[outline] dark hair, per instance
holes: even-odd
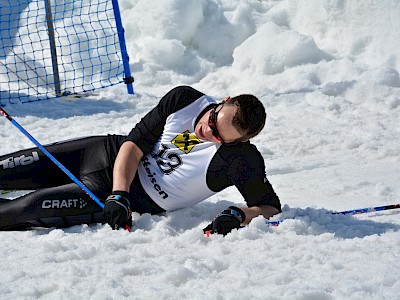
[[[238,108],[232,122],[233,124],[239,131],[244,133],[244,135],[239,141],[246,141],[260,133],[265,125],[266,119],[266,113],[265,109],[263,105],[259,99],[253,95],[249,94],[241,94],[243,95],[236,96],[227,100],[225,104],[237,106]]]

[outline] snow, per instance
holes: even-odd
[[[243,93],[252,93],[259,97],[267,108],[268,115],[266,127],[254,141],[265,158],[268,177],[284,205],[284,212],[273,219],[287,218],[279,227],[268,227],[262,217],[258,217],[246,228],[234,231],[225,237],[219,236],[204,237],[202,229],[226,206],[243,204],[240,194],[232,187],[197,205],[162,216],[134,215],[134,232],[116,231],[99,224],[77,226],[66,229],[40,229],[23,232],[0,232],[0,299],[239,299],[400,299],[400,258],[400,222],[398,210],[352,216],[332,215],[328,212],[400,203],[400,2],[388,0],[372,1],[344,1],[176,0],[153,1],[141,0],[119,0],[134,77],[136,95],[127,95],[123,85],[101,90],[98,95],[71,101],[59,99],[29,104],[6,105],[6,110],[37,139],[44,144],[76,137],[110,133],[127,134],[135,123],[158,102],[161,96],[176,85],[190,85],[218,99]],[[3,117],[0,121],[1,155],[33,145]]]

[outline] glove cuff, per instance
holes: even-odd
[[[130,196],[129,192],[124,191],[120,190],[115,190],[114,192],[113,190],[111,194],[114,195],[119,195],[127,199],[129,199],[129,194]]]
[[[129,193],[124,191],[115,191],[109,196],[108,196],[105,203],[112,202],[113,202],[125,209],[125,210],[127,214],[127,218],[129,218],[131,214],[130,204],[129,197]]]
[[[230,214],[236,218],[240,223],[240,224],[244,222],[246,218],[246,216],[244,212],[239,208],[235,206],[231,206],[226,210],[228,210]]]

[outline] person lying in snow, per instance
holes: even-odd
[[[228,97],[218,103],[210,97],[190,87],[180,86],[171,90],[160,101],[132,130],[128,136],[114,135],[88,137],[47,145],[46,149],[105,203],[103,210],[92,200],[37,148],[19,151],[0,157],[0,189],[35,190],[14,200],[0,199],[0,230],[17,230],[32,227],[68,227],[73,225],[106,222],[114,229],[124,228],[129,229],[132,225],[131,212],[158,214],[191,206],[230,186],[236,186],[248,207],[229,207],[221,213],[203,231],[210,233],[227,234],[233,229],[249,223],[255,216],[263,215],[266,219],[282,211],[280,201],[266,177],[264,161],[261,154],[249,140],[258,134],[265,125],[266,113],[262,104],[254,95],[240,95],[232,98]]]

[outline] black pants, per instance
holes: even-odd
[[[102,209],[77,185],[46,156],[38,148],[31,148],[6,155],[0,156],[0,189],[7,190],[35,190],[30,193],[13,200],[0,199],[0,230],[10,230],[25,229],[33,226],[48,227],[67,227],[75,225],[102,222]],[[90,137],[52,144],[44,147],[102,201],[112,192],[112,172],[116,156],[120,147],[125,140],[125,136],[115,135]],[[131,209],[140,213],[160,213],[164,211],[150,199],[141,186],[138,178],[136,177],[131,187]]]

